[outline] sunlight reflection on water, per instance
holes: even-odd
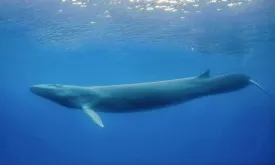
[[[15,4],[8,1],[0,1],[0,29],[6,26],[1,26],[1,24],[15,23],[26,28],[25,32],[40,44],[49,45],[60,47],[64,46],[70,49],[77,49],[95,43],[107,43],[126,44],[130,42],[137,43],[168,45],[171,47],[183,47],[190,50],[207,54],[222,53],[230,55],[236,55],[249,53],[251,43],[255,42],[261,39],[266,39],[271,30],[267,26],[266,14],[255,14],[257,3],[252,0],[146,0],[63,0],[59,1],[55,0],[43,1],[21,1],[17,0]],[[259,32],[259,28],[266,31],[266,33]],[[14,7],[20,5],[20,9]]]

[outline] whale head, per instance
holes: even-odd
[[[30,87],[30,91],[34,94],[46,99],[57,103],[67,107],[71,107],[73,103],[71,102],[77,97],[76,92],[77,94],[76,89],[70,86],[58,84],[41,84],[37,85],[34,85]]]
[[[64,93],[64,86],[59,84],[40,84],[38,85],[34,85],[30,87],[30,91],[33,93],[42,97],[49,98],[47,97],[52,97],[54,94],[54,96],[63,95]]]

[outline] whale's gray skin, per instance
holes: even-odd
[[[102,127],[104,127],[103,123],[99,116],[96,112],[102,112],[123,113],[130,112],[145,111],[182,103],[188,101],[205,96],[231,92],[245,88],[251,84],[255,84],[264,91],[266,91],[245,74],[231,74],[215,76],[209,76],[209,70],[208,70],[199,76],[179,79],[132,84],[128,84],[104,86],[93,86],[89,87],[53,84],[44,84],[31,86],[30,91],[35,94],[69,108],[81,109],[91,117],[95,123]]]

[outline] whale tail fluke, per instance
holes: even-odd
[[[254,84],[256,86],[264,92],[271,98],[274,99],[274,96],[263,88],[263,87],[256,82],[252,80],[250,80],[250,83]]]

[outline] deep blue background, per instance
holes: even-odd
[[[112,46],[107,43],[94,46],[92,42],[89,47],[82,50],[68,52],[61,49],[43,48],[38,46],[27,36],[1,31],[0,46],[0,101],[0,165],[67,165],[80,164],[84,165],[99,164],[177,164],[275,164],[275,120],[274,101],[257,88],[252,86],[237,92],[202,98],[184,104],[146,113],[118,114],[111,114],[99,113],[105,125],[103,129],[98,127],[81,111],[68,109],[33,95],[28,89],[30,85],[42,83],[54,83],[80,85],[103,85],[161,80],[199,75],[207,69],[211,69],[211,75],[230,73],[244,73],[249,75],[271,93],[275,94],[274,59],[274,44],[271,40],[255,44],[253,53],[250,59],[244,63],[243,57],[236,56],[210,55],[195,54],[191,51],[182,48],[174,49],[169,48],[165,43],[142,45],[133,44],[120,45],[119,51],[112,51]]]

